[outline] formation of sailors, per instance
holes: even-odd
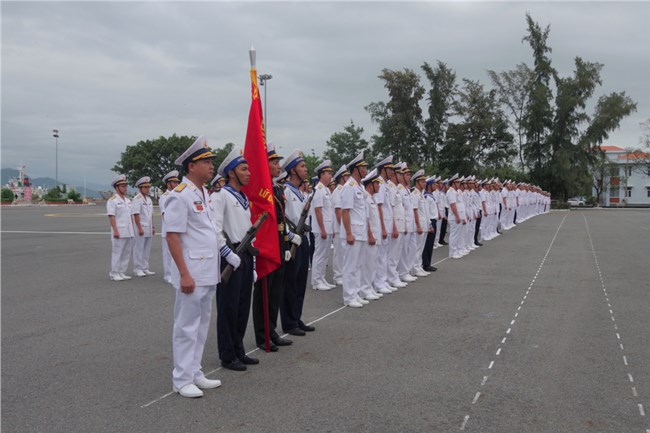
[[[536,187],[522,183],[455,175],[446,179],[436,176],[426,176],[423,169],[413,173],[405,162],[394,163],[392,155],[387,156],[370,168],[362,152],[351,161],[335,171],[328,159],[316,167],[315,178],[311,179],[301,151],[297,150],[283,158],[270,143],[267,158],[273,185],[273,199],[276,210],[280,267],[265,276],[266,296],[255,269],[256,248],[242,243],[251,225],[250,202],[242,190],[252,176],[241,148],[233,149],[220,165],[214,178],[212,161],[215,156],[209,148],[205,137],[199,137],[175,162],[184,168],[185,177],[181,180],[176,169],[163,178],[167,188],[161,199],[164,280],[175,287],[173,343],[174,367],[172,375],[173,390],[186,397],[201,397],[204,389],[220,387],[221,381],[206,378],[200,367],[212,310],[212,298],[216,297],[218,355],[224,368],[240,371],[259,363],[258,359],[248,356],[243,343],[251,307],[256,345],[263,350],[276,353],[281,346],[289,346],[294,342],[281,336],[279,329],[290,336],[304,336],[316,329],[302,320],[307,283],[315,290],[328,291],[342,285],[342,301],[345,306],[359,309],[437,270],[431,263],[433,250],[447,245],[445,233],[449,231],[449,257],[459,259],[506,229],[550,209],[550,195]],[[138,203],[135,207],[126,196],[126,177],[121,174],[114,179],[115,196],[108,201],[107,210],[113,231],[112,280],[129,279],[125,274],[131,240],[137,234],[145,240],[137,244],[139,249],[152,247],[144,235],[155,235],[148,199],[149,178],[138,180]],[[148,266],[149,253],[138,252],[137,274],[151,275]],[[301,214],[308,209],[311,230],[299,229]],[[233,268],[228,281],[221,281],[221,271],[227,267]],[[326,278],[331,253],[332,283]],[[308,282],[311,257],[311,278]]]

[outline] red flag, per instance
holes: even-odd
[[[276,214],[273,196],[273,187],[269,169],[263,121],[262,108],[257,81],[257,70],[253,67],[250,72],[252,88],[252,100],[249,115],[248,126],[244,150],[244,157],[248,163],[251,174],[249,184],[243,187],[244,192],[250,200],[251,206],[251,219],[253,223],[264,210],[270,214],[256,235],[255,247],[260,250],[256,260],[256,270],[259,280],[280,266],[280,255]]]

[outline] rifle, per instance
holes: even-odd
[[[258,250],[251,245],[257,233],[268,216],[270,214],[266,211],[259,215],[257,220],[247,231],[245,236],[234,251],[240,257],[242,253],[247,250],[251,252],[251,255],[255,256],[258,254]],[[221,273],[221,281],[227,284],[234,270],[233,265],[228,264]]]
[[[313,199],[315,194],[315,189],[309,197],[302,210],[301,215],[297,224],[295,227],[295,236],[302,236],[306,232],[310,232],[311,228],[306,222],[309,212],[310,205]],[[298,247],[294,244],[292,244],[290,250],[291,255],[291,259],[294,259]]]

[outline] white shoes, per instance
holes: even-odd
[[[336,285],[342,286],[343,284],[343,283],[342,279],[335,279],[334,281]]]
[[[414,268],[414,276],[419,277],[425,277],[429,275],[429,273],[425,272],[425,271],[418,267]]]
[[[325,284],[320,283],[316,285],[312,285],[312,289],[317,290],[324,291],[331,290],[332,288],[332,287],[324,285]]]
[[[358,302],[362,304],[362,305],[366,305],[370,303],[369,301],[362,298],[358,298],[357,301]]]
[[[135,276],[140,277],[145,277],[148,275],[143,271],[138,271],[134,273]]]
[[[373,294],[372,294],[365,296],[365,299],[368,300],[378,300],[379,298],[379,297]]]
[[[462,255],[452,255],[451,258],[454,259],[459,259],[463,257]]]
[[[347,307],[356,308],[362,308],[363,306],[364,305],[356,301],[352,301],[352,302],[346,304]]]
[[[117,281],[122,281],[125,279],[119,274],[109,274],[109,276],[110,280]]]
[[[221,381],[219,380],[213,380],[203,377],[203,378],[194,382],[194,383],[198,388],[203,389],[209,389],[216,388],[221,386]]]
[[[386,287],[382,287],[384,288],[379,289],[379,294],[389,294],[393,292],[393,291]]]
[[[164,278],[164,281],[169,284],[172,284],[171,278]]]
[[[397,281],[393,282],[389,282],[390,286],[397,288],[402,288],[407,286],[407,283],[400,281]]]
[[[132,279],[132,277],[124,274],[125,273],[120,273],[120,277],[124,280],[128,280]]]
[[[400,279],[405,282],[413,282],[417,280],[417,277],[414,277],[410,275],[403,275],[405,276],[400,276]]]
[[[336,284],[331,284],[324,279],[320,281],[322,282],[321,283],[326,286],[327,286],[331,289],[335,288],[336,286]]]
[[[174,386],[173,391],[179,394],[184,397],[195,398],[202,397],[203,393],[194,383],[185,385],[179,389]]]
[[[145,274],[149,276],[154,275],[155,275],[155,272],[151,271],[147,269],[147,270],[144,271]]]

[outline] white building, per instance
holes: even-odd
[[[605,151],[609,164],[604,182],[604,186],[600,201],[600,205],[611,206],[618,206],[635,205],[650,206],[650,153],[630,151],[616,146],[600,146],[601,150]],[[593,196],[597,195],[594,190]]]

